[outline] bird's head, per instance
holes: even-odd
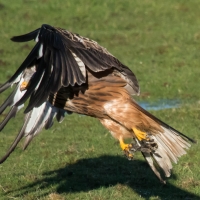
[[[35,66],[33,66],[33,67],[25,69],[23,76],[22,76],[24,80],[21,84],[20,87],[20,91],[23,91],[27,89],[27,88],[30,84],[31,79],[35,73],[36,71]]]

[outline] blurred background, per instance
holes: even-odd
[[[14,198],[19,199],[65,199],[177,199],[200,199],[200,177],[199,173],[200,155],[200,148],[198,144],[200,136],[200,94],[199,90],[200,84],[200,57],[200,2],[196,0],[191,1],[185,0],[178,1],[170,0],[166,1],[140,0],[70,0],[66,1],[56,0],[9,0],[0,0],[0,84],[4,83],[15,71],[19,67],[34,45],[34,41],[27,43],[14,43],[9,39],[13,36],[27,33],[38,28],[43,24],[48,24],[66,29],[96,41],[103,46],[123,63],[131,68],[139,80],[141,95],[134,98],[142,105],[164,121],[197,141],[197,142],[180,161],[174,168],[174,175],[169,179],[166,187],[161,186],[145,162],[141,155],[137,154],[134,161],[130,162],[125,159],[116,142],[104,128],[94,119],[74,114],[70,116],[61,124],[55,124],[50,131],[45,131],[34,140],[27,151],[23,152],[20,145],[12,155],[0,168],[0,199]],[[20,120],[14,118],[1,133],[0,142],[1,155],[3,155],[20,128],[23,120],[22,111]],[[8,93],[4,92],[0,97],[0,104],[4,101]],[[4,118],[0,116],[0,121]]]

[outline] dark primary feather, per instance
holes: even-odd
[[[0,114],[2,114],[2,113],[6,108],[12,104],[13,100],[13,94],[12,92],[9,96],[0,107]]]
[[[10,119],[16,115],[17,111],[18,110],[16,106],[13,106],[8,113],[4,119],[0,124],[0,131],[3,129]]]
[[[32,40],[36,38],[40,30],[40,28],[37,29],[27,34],[22,35],[18,36],[15,36],[11,38],[12,41],[17,42],[26,42]]]
[[[27,125],[28,121],[29,120],[27,120],[31,113],[28,113],[25,117],[25,121],[22,128],[21,129],[14,141],[6,153],[0,160],[0,164],[4,162],[14,150],[15,149],[17,145],[23,137],[25,133],[24,131]]]
[[[7,82],[0,86],[0,93],[1,93],[7,89],[12,85],[12,82],[7,81]]]

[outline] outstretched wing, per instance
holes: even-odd
[[[37,64],[36,74],[30,84],[29,88],[20,100],[15,104],[18,106],[22,104],[31,96],[30,101],[25,111],[25,113],[29,111],[34,107],[42,104],[46,100],[50,93],[56,93],[62,86],[66,87],[70,85],[74,86],[75,84],[80,85],[86,82],[85,70],[89,70],[96,72],[104,71],[115,67],[126,79],[128,83],[134,90],[135,94],[139,94],[139,87],[137,79],[131,70],[120,62],[105,49],[93,41],[69,32],[63,29],[52,27],[48,25],[42,25],[42,27],[30,33],[20,36],[13,37],[12,40],[16,42],[25,42],[34,39],[37,43],[33,49],[13,76],[5,84],[0,87],[0,93],[6,89],[22,74],[25,69]],[[75,59],[74,55],[78,57],[84,64],[84,66],[81,70]],[[36,86],[38,90],[35,90]]]
[[[10,105],[10,110],[4,120],[0,124],[0,129],[1,131],[11,118],[15,116],[18,111],[23,107],[26,100],[29,99],[29,103],[25,110],[25,119],[24,124],[21,130],[5,156],[0,161],[2,163],[9,156],[23,136],[26,136],[25,149],[31,140],[43,127],[50,128],[54,118],[56,115],[58,122],[62,121],[65,111],[51,105],[48,101],[49,95],[57,92],[62,87],[70,87],[79,86],[87,82],[87,70],[94,72],[99,72],[108,70],[112,68],[126,80],[127,84],[131,90],[132,94],[139,94],[139,86],[136,78],[132,71],[113,56],[104,48],[97,44],[96,42],[89,39],[70,32],[60,28],[51,27],[50,25],[42,25],[39,29],[24,35],[14,37],[10,40],[17,42],[26,42],[31,40],[35,40],[36,44],[24,61],[11,78],[4,84],[0,88],[0,93],[4,91],[12,85],[16,85],[12,93],[0,107],[0,114]],[[20,85],[26,79],[30,80],[26,90],[21,90]]]

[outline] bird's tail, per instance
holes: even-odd
[[[141,145],[141,151],[144,157],[153,171],[156,175],[161,181],[161,182],[165,183],[164,179],[162,177],[163,172],[165,177],[170,177],[171,173],[172,166],[172,162],[177,163],[179,157],[180,157],[186,153],[185,149],[189,149],[190,145],[185,139],[176,132],[172,130],[162,127],[164,131],[162,133],[158,133],[150,136],[150,141],[143,141]]]
[[[185,149],[187,149],[191,146],[189,142],[189,141],[195,143],[195,141],[183,134],[171,127],[154,116],[142,108],[138,105],[135,105],[143,114],[155,122],[160,126],[162,131],[158,131],[155,133],[150,132],[146,132],[147,137],[148,138],[143,140],[136,138],[137,143],[141,152],[151,168],[155,174],[161,181],[161,182],[165,183],[163,176],[168,177],[171,175],[172,163],[177,163],[179,157],[180,157],[186,153]]]

